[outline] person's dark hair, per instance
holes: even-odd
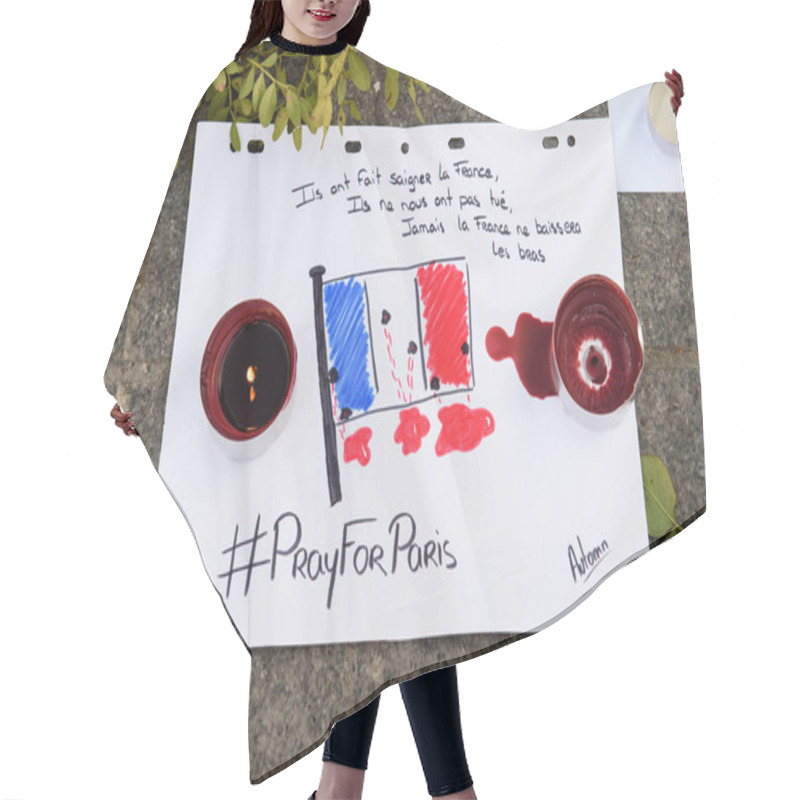
[[[274,34],[282,31],[284,22],[282,6],[280,0],[255,0],[251,13],[251,19],[250,28],[245,41],[235,57],[239,58],[247,51]],[[338,39],[345,39],[349,44],[354,46],[358,43],[368,16],[370,12],[370,0],[361,0],[353,18],[339,33]]]

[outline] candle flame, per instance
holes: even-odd
[[[254,384],[256,378],[257,366],[252,366],[252,365],[248,367],[246,374],[246,378],[250,386],[250,403],[254,402],[256,396],[256,392]]]

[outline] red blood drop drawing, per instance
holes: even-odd
[[[471,409],[463,404],[454,404],[440,409],[438,413],[442,428],[435,446],[435,451],[438,456],[442,456],[453,451],[467,452],[475,449],[485,437],[491,434],[495,428],[495,423],[492,414],[486,409]]]
[[[539,398],[544,398],[557,395],[558,390],[554,379],[551,354],[552,350],[553,323],[539,320],[526,312],[518,317],[513,336],[509,337],[502,327],[492,327],[486,335],[486,346],[488,353],[493,360],[500,361],[508,357],[513,360],[523,386],[530,395]]]
[[[370,428],[366,427],[360,429],[346,439],[344,443],[344,461],[348,463],[355,460],[359,462],[362,466],[366,466],[369,462],[371,458],[371,453],[369,445],[372,436],[372,432]]]
[[[394,441],[402,446],[402,451],[405,456],[419,451],[423,439],[430,431],[430,422],[415,406],[400,412],[400,423],[394,434]]]

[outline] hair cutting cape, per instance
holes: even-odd
[[[661,83],[641,87],[548,130],[529,133],[496,123],[425,84],[381,65],[351,47],[327,55],[295,53],[267,41],[224,69],[205,93],[190,125],[156,229],[118,335],[105,378],[108,389],[133,415],[144,445],[194,532],[206,572],[251,656],[251,780],[264,780],[319,745],[336,720],[358,709],[389,684],[475,656],[540,630],[573,608],[612,572],[687,526],[705,507],[701,407],[685,202],[670,91]]]

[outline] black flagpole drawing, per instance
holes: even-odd
[[[325,272],[325,267],[320,265],[312,268],[310,273],[313,283],[314,317],[317,351],[320,397],[323,414],[323,428],[330,500],[332,506],[341,501],[342,497],[339,468],[335,425],[329,385],[329,377],[326,367],[328,362],[323,301],[323,284],[322,277]]]

